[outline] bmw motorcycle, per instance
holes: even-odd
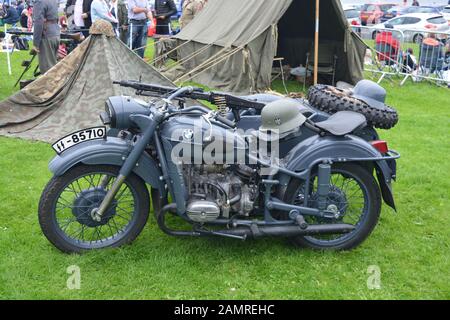
[[[127,81],[115,83],[136,89],[138,94],[155,98],[149,102],[122,96],[108,98],[105,112],[100,115],[105,126],[84,129],[62,138],[52,146],[58,155],[48,164],[53,176],[43,192],[39,204],[39,220],[43,233],[51,243],[64,252],[70,253],[125,245],[132,242],[142,231],[149,216],[151,195],[156,222],[162,231],[170,236],[191,237],[214,236],[243,240],[262,237],[288,237],[295,245],[317,249],[349,250],[356,247],[368,237],[377,224],[383,200],[395,210],[391,184],[396,175],[395,161],[401,156],[395,151],[389,150],[386,142],[361,138],[354,134],[367,127],[366,118],[359,113],[344,111],[322,119],[315,114],[307,115],[289,100],[279,99],[266,103],[222,93],[208,92],[193,87],[169,88]],[[247,131],[242,130],[245,118],[258,109],[259,129],[253,123]],[[197,100],[207,101],[217,106],[218,112],[199,104]]]

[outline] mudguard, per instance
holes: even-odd
[[[81,163],[88,165],[108,165],[121,166],[131,150],[130,143],[119,138],[109,137],[105,140],[101,140],[89,141],[75,146],[65,151],[60,155],[56,156],[49,164],[50,171],[56,176],[61,176],[71,168]],[[133,172],[154,188],[159,190],[163,195],[165,188],[165,184],[159,179],[162,175],[160,168],[155,161],[148,154],[144,153],[137,164]]]
[[[395,204],[391,184],[394,173],[388,164],[386,160],[376,161],[360,161],[363,159],[383,157],[380,153],[367,142],[362,139],[355,136],[348,135],[344,137],[337,137],[331,136],[321,137],[316,135],[303,141],[294,148],[290,152],[285,159],[286,167],[289,170],[298,172],[303,171],[325,160],[331,160],[342,163],[349,162],[360,162],[367,165],[374,164],[378,180],[383,198],[386,203],[395,210]]]

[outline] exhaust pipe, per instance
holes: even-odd
[[[190,231],[176,231],[168,228],[165,223],[165,216],[168,212],[172,212],[176,211],[176,204],[170,204],[163,207],[157,219],[158,224],[162,231],[171,236],[188,236],[192,237],[205,236],[220,236],[244,240],[249,238],[272,237],[289,237],[304,236],[322,234],[343,234],[351,232],[355,229],[355,225],[345,224],[334,224],[310,225],[305,228],[302,228],[298,225],[274,226],[258,226],[256,223],[248,226],[241,226],[236,228],[217,231],[198,230]]]
[[[314,225],[310,225],[304,229],[297,225],[281,226],[258,226],[255,224],[248,227],[240,227],[233,229],[218,231],[220,234],[254,238],[267,237],[285,237],[308,236],[322,234],[320,235],[329,234],[343,234],[348,233],[354,230],[355,226],[348,224],[334,224]]]

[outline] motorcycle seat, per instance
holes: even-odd
[[[367,122],[365,116],[359,113],[354,112],[350,111],[342,111],[334,114],[330,118],[325,121],[314,124],[319,128],[336,136],[342,136],[353,132],[358,129],[366,126]]]

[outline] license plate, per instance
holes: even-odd
[[[70,134],[59,140],[52,145],[52,147],[58,155],[70,148],[74,146],[83,142],[94,140],[104,139],[106,136],[106,127],[93,127],[95,128],[84,129]]]

